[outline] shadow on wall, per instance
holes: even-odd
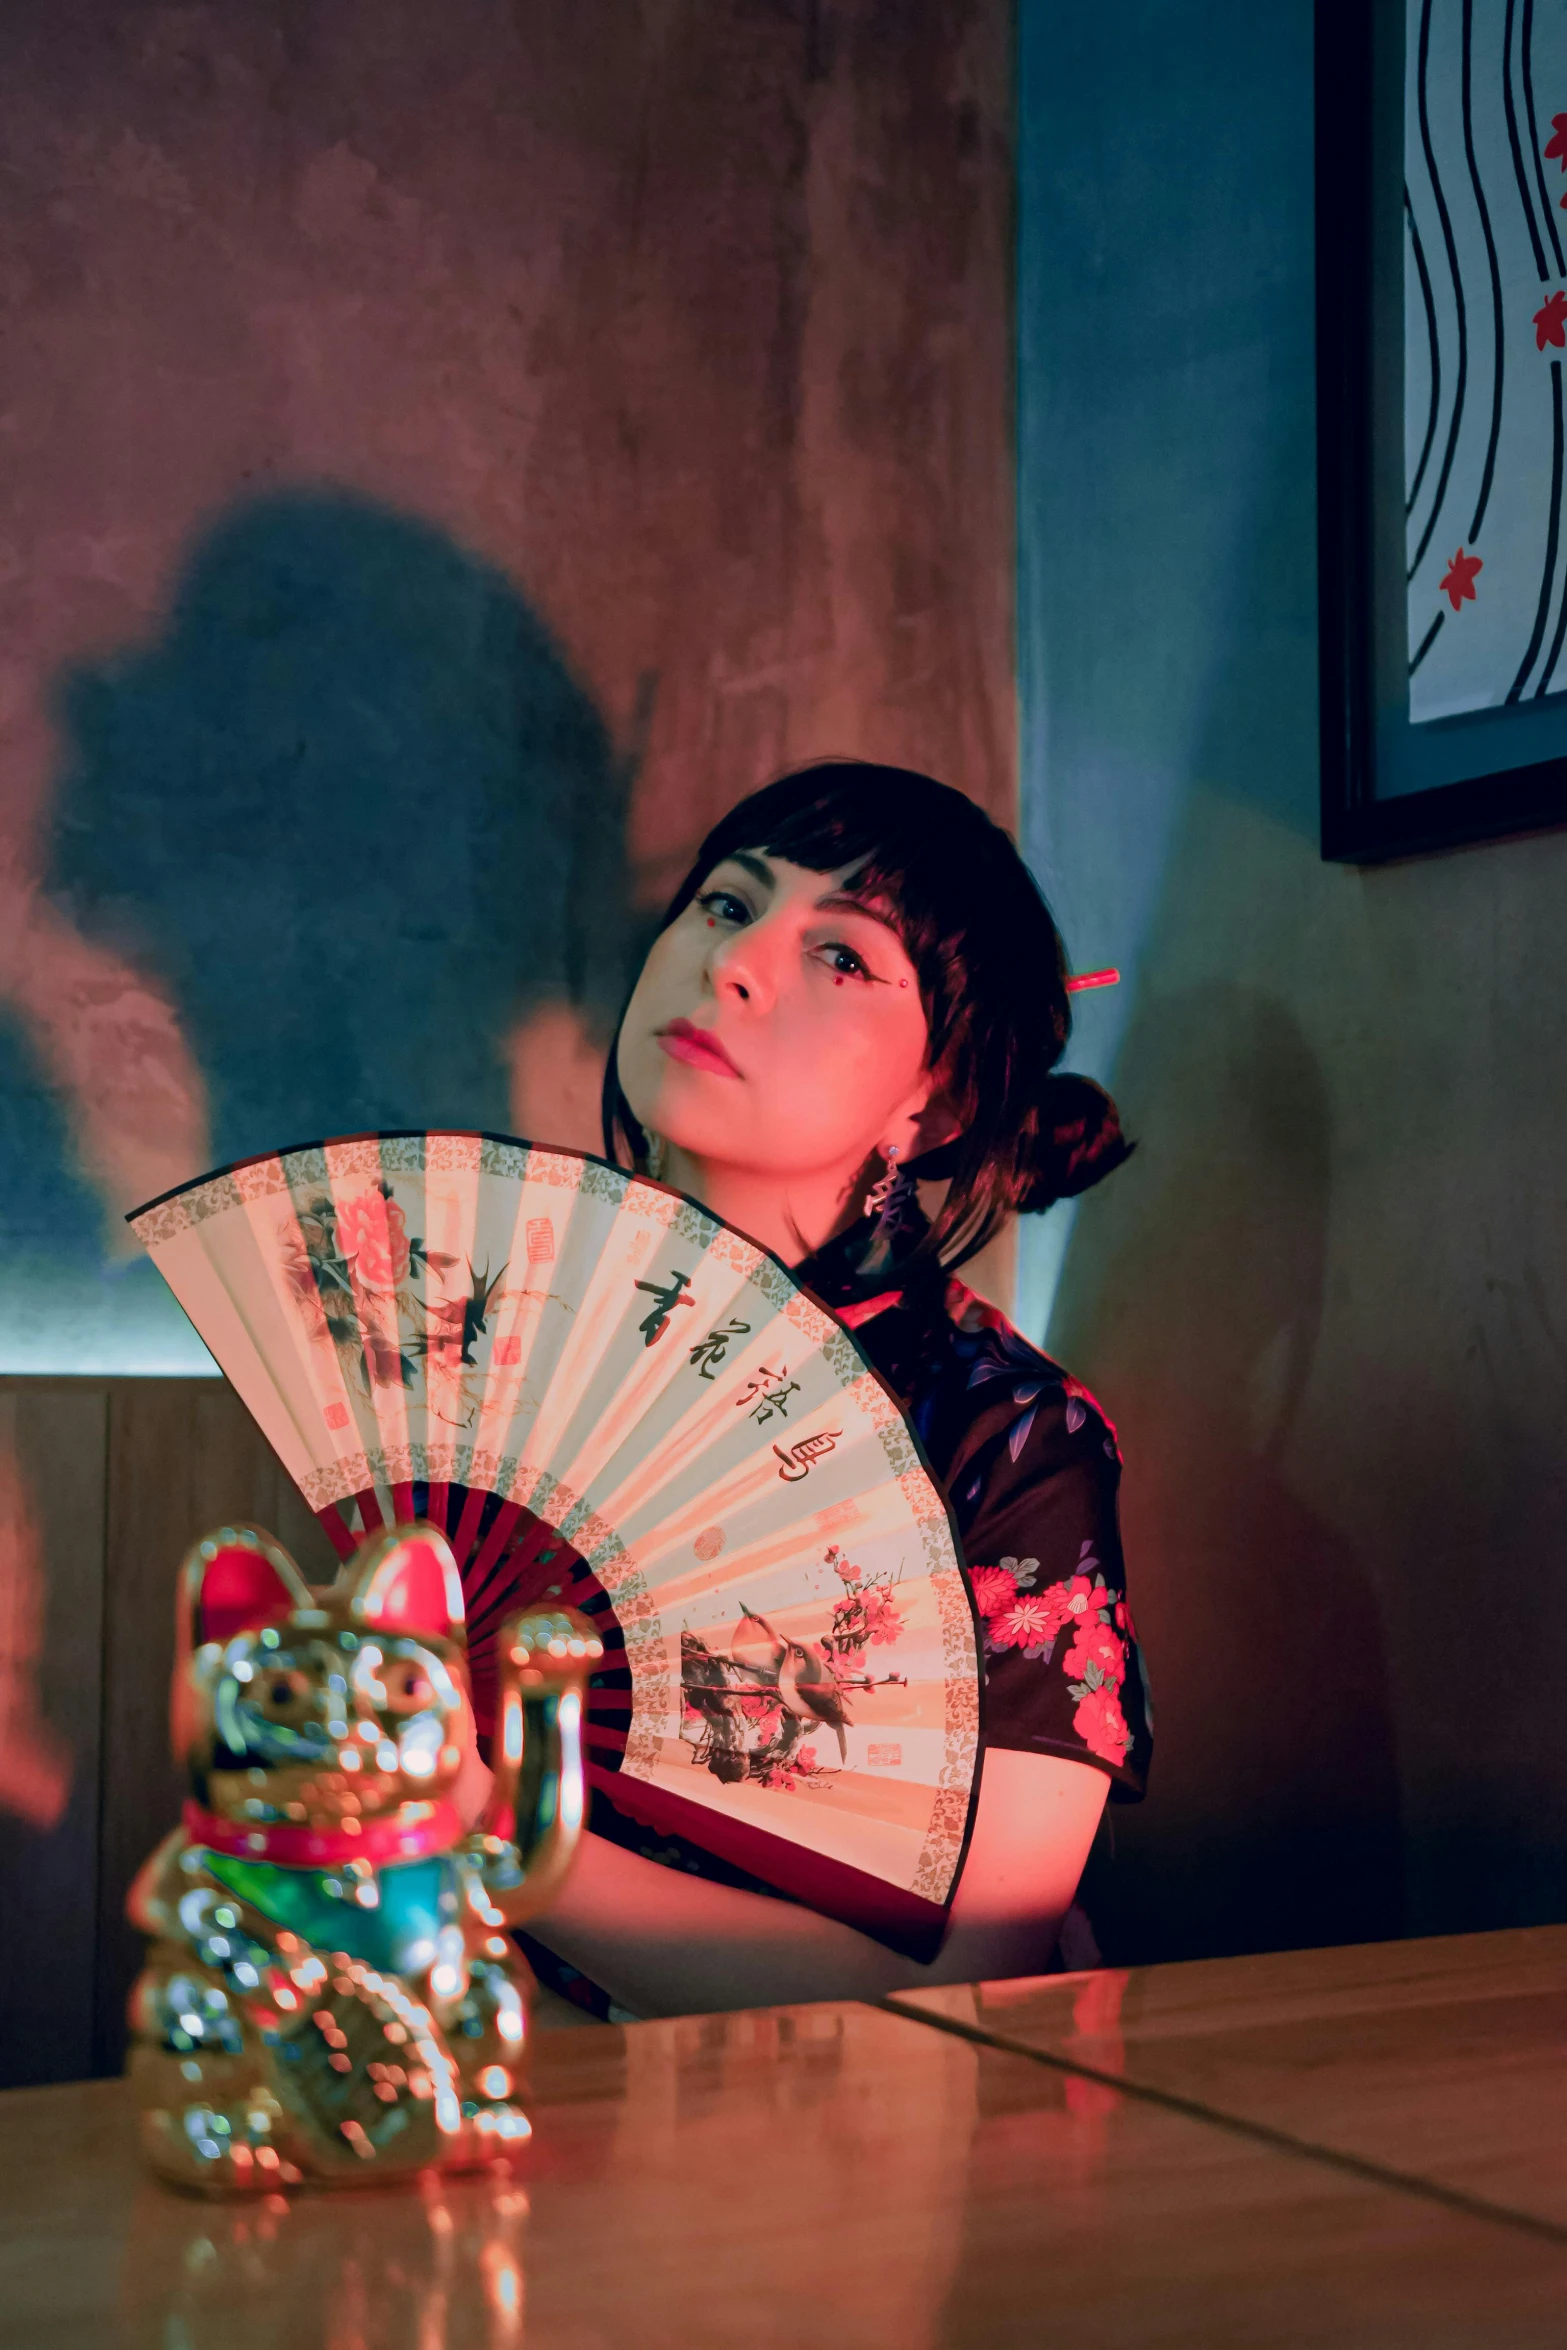
[[[576,1048],[587,1072],[635,966],[624,841],[631,772],[541,621],[506,579],[428,523],[328,489],[271,497],[223,518],[193,553],[159,641],[65,679],[57,713],[66,747],[47,891],[86,936],[112,944],[169,990],[210,1094],[211,1163],[342,1130],[448,1124],[513,1130],[524,1112],[554,1141],[573,1112],[544,1086],[527,1038],[542,1022],[556,1079]]]
[[[1117,1077],[1149,1141],[1096,1220],[1092,1355],[1130,1443],[1125,1530],[1138,1623],[1151,1663],[1159,1731],[1151,1796],[1142,1812],[1113,1814],[1116,1851],[1097,1850],[1084,1895],[1108,1958],[1131,1962],[1388,1937],[1402,1927],[1398,1797],[1383,1646],[1373,1591],[1352,1550],[1292,1489],[1281,1465],[1311,1368],[1322,1312],[1331,1137],[1323,1079],[1296,1023],[1276,1001],[1238,985],[1144,999]]]

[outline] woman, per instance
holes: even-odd
[[[984,1767],[972,1836],[939,1955],[925,1966],[670,1837],[655,1837],[600,1796],[568,1886],[536,1930],[541,1974],[641,2015],[884,1993],[900,1986],[1038,1972],[1048,1964],[1109,1791],[1141,1793],[1149,1743],[1146,1703],[1126,1605],[1115,1510],[1119,1463],[1112,1430],[1086,1393],[951,1275],[1017,1211],[1083,1191],[1128,1155],[1109,1098],[1084,1080],[1051,1075],[1070,1030],[1061,943],[1044,903],[1008,838],[959,793],[910,771],[843,761],[804,769],[746,799],[710,833],[648,956],[609,1056],[604,1097],[606,1152],[697,1200],[777,1254],[844,1321],[912,1417],[956,1517],[985,1634]]]

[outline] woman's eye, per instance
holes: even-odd
[[[842,944],[834,943],[820,950],[823,961],[835,977],[868,979],[871,975],[862,958],[853,950]]]
[[[742,924],[750,919],[750,908],[734,892],[718,889],[701,894],[695,902],[703,913],[732,924]]]

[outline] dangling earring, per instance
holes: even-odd
[[[898,1168],[899,1146],[889,1143],[885,1149],[887,1171],[866,1195],[866,1212],[878,1216],[877,1239],[891,1242],[903,1225],[909,1207],[915,1197],[917,1186],[910,1170]]]
[[[666,1148],[663,1136],[650,1132],[646,1135],[646,1147],[644,1155],[644,1163],[648,1178],[656,1183],[663,1180]]]
[[[867,1193],[865,1203],[866,1213],[881,1215],[885,1210],[897,1186],[897,1172],[898,1146],[890,1144],[885,1147],[886,1171]]]

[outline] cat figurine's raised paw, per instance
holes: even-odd
[[[184,1821],[146,1863],[130,1893],[129,1915],[155,1942],[133,1993],[131,2077],[148,2159],[165,2179],[214,2192],[477,2167],[529,2135],[516,2083],[526,2036],[528,1972],[507,1930],[543,1906],[568,1866],[583,1814],[580,1726],[585,1681],[604,1651],[589,1622],[565,1610],[531,1610],[501,1627],[494,1790],[480,1827],[466,1832],[452,1798],[472,1736],[460,1578],[448,1542],[434,1527],[414,1524],[370,1538],[329,1589],[312,1590],[282,1546],[255,1527],[225,1527],[194,1546],[181,1573],[172,1714],[175,1755],[190,1775]]]

